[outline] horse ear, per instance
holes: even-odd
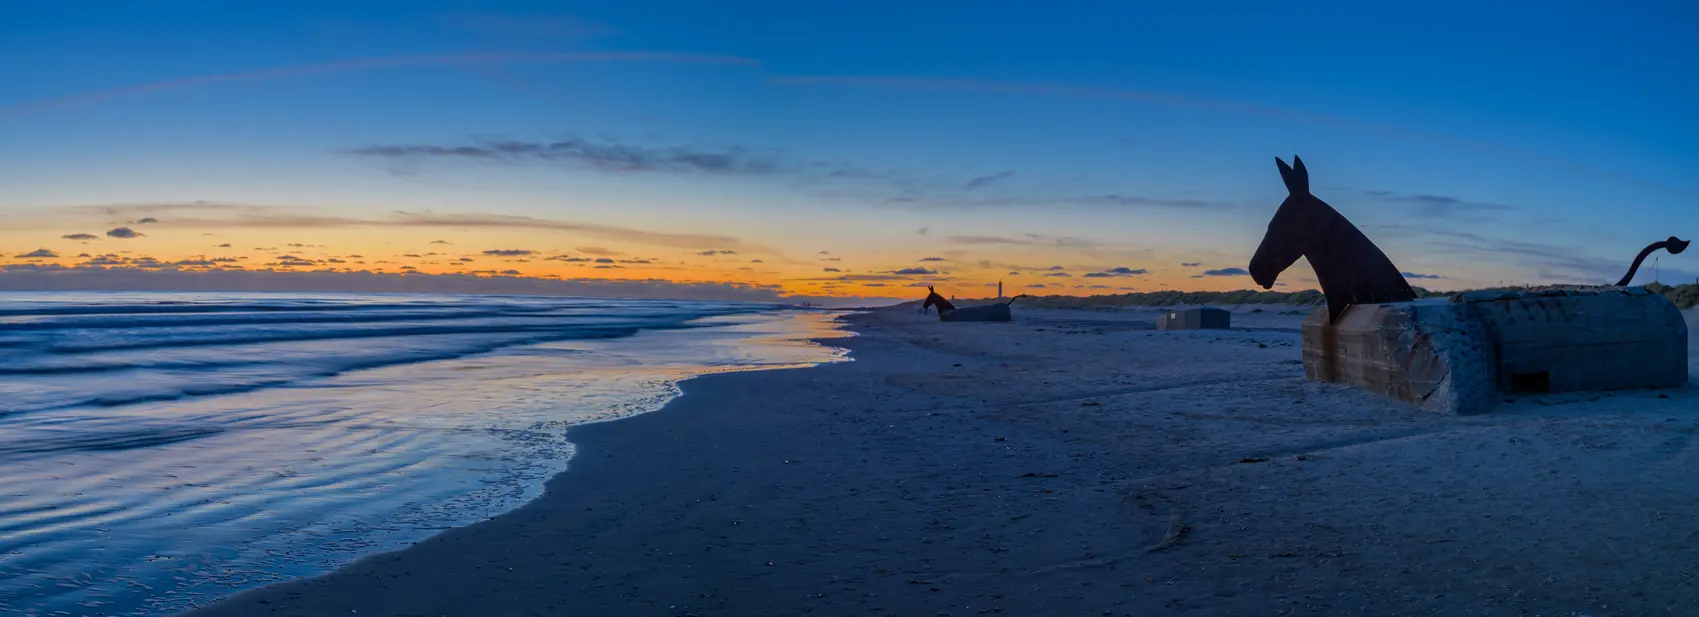
[[[1276,160],[1280,170],[1283,182],[1291,195],[1309,195],[1309,183],[1307,171],[1301,159],[1295,155],[1294,160],[1295,167],[1289,166],[1277,156]]]

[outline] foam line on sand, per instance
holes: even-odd
[[[1168,615],[1699,614],[1699,541],[1691,516],[1699,504],[1690,469],[1699,454],[1699,391],[1688,389],[1521,398],[1490,415],[1443,417],[1348,388],[1306,382],[1298,365],[1297,316],[1267,315],[1253,332],[1165,333],[1147,327],[1156,312],[1023,311],[1010,324],[944,323],[906,309],[851,315],[857,337],[829,341],[851,349],[857,361],[804,369],[713,375],[685,381],[685,395],[655,413],[571,429],[579,454],[536,502],[485,522],[444,532],[403,551],[373,556],[330,574],[245,592],[194,615],[979,615]]]

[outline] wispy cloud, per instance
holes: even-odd
[[[387,161],[399,166],[390,171],[412,176],[416,164],[427,161],[457,161],[511,165],[529,163],[547,164],[612,174],[656,174],[785,177],[803,183],[849,182],[897,178],[900,172],[869,170],[849,163],[807,160],[791,156],[777,150],[734,145],[710,147],[686,144],[668,144],[636,143],[608,137],[592,138],[568,134],[553,140],[527,140],[476,138],[466,143],[442,144],[379,144],[343,149],[336,152],[355,157]]]
[[[1097,278],[1116,277],[1139,276],[1149,274],[1149,269],[1134,269],[1126,267],[1117,267],[1106,270],[1083,275],[1088,278]]]
[[[731,175],[766,175],[795,171],[775,152],[761,152],[737,146],[714,149],[706,149],[689,146],[651,146],[567,136],[560,139],[546,142],[507,140],[479,140],[470,145],[431,145],[427,144],[375,145],[341,150],[343,154],[396,160],[441,159],[457,159],[501,162],[543,161],[573,165],[600,171],[619,172],[697,173]]]
[[[1249,276],[1248,271],[1243,268],[1234,267],[1228,268],[1207,270],[1201,274],[1204,276]]]
[[[1068,206],[1102,208],[1141,209],[1155,208],[1189,210],[1230,208],[1231,203],[1193,198],[1177,198],[1138,196],[1112,193],[1066,196],[1012,196],[976,197],[961,195],[927,195],[912,191],[905,194],[884,199],[878,204],[885,207],[918,210],[947,209],[971,210],[979,209],[1064,207]]]
[[[970,191],[988,186],[1006,179],[1014,175],[1015,171],[1003,171],[995,173],[976,177],[969,180],[961,187],[965,191]]]
[[[891,274],[903,276],[924,275],[933,275],[938,274],[938,271],[922,267],[914,267],[896,270],[891,272]]]
[[[909,275],[887,274],[841,274],[837,276],[818,278],[801,278],[792,280],[808,282],[837,281],[841,282],[898,281],[905,281],[912,280]]]
[[[1410,272],[1401,272],[1401,275],[1408,279],[1442,279],[1446,277],[1439,275]]]
[[[1045,96],[1126,101],[1285,119],[1313,124],[1340,127],[1412,141],[1427,142],[1517,158],[1563,168],[1623,184],[1699,201],[1699,194],[1687,189],[1656,184],[1623,174],[1532,151],[1431,131],[1418,130],[1390,124],[1237,101],[1162,92],[1057,84],[966,79],[937,79],[873,76],[791,75],[770,78],[770,82],[783,85],[875,88],[920,91],[943,91]]]
[[[17,255],[16,258],[22,259],[45,258],[57,258],[59,255],[52,250],[45,248]]]
[[[127,239],[139,237],[145,235],[126,227],[118,227],[105,232],[108,237]]]
[[[488,256],[523,256],[534,255],[537,251],[522,249],[492,249],[483,251],[482,254]]]
[[[944,238],[944,241],[957,244],[980,245],[1027,246],[1082,248],[1102,246],[1100,242],[1083,238],[1055,236],[1051,236],[1040,234],[1023,233],[1010,236],[951,236]]]
[[[743,242],[736,238],[722,235],[660,232],[591,223],[513,215],[436,213],[399,211],[381,218],[356,218],[333,215],[302,208],[224,204],[191,203],[187,204],[166,204],[71,206],[54,209],[53,213],[61,216],[85,211],[111,217],[122,217],[142,213],[176,213],[159,226],[203,228],[281,228],[394,227],[467,229],[513,229],[561,231],[594,238],[654,246],[690,249],[704,249],[734,247],[742,251],[778,253],[771,249]]]
[[[1471,214],[1476,215],[1487,212],[1501,212],[1515,210],[1513,206],[1500,204],[1467,200],[1459,197],[1417,193],[1405,194],[1382,190],[1367,190],[1365,194],[1380,201],[1408,205],[1411,214],[1422,217],[1441,218],[1453,218],[1459,215]]]
[[[1634,254],[1643,244],[1616,247],[1611,250],[1619,251],[1615,257],[1597,257],[1598,245],[1581,243],[1567,244],[1530,242],[1492,237],[1468,231],[1460,231],[1454,226],[1419,224],[1385,224],[1372,226],[1409,237],[1433,254],[1453,257],[1469,264],[1487,267],[1503,272],[1506,268],[1522,271],[1535,280],[1558,283],[1601,284],[1613,282],[1625,273]],[[1661,272],[1671,280],[1685,281],[1699,278],[1699,272],[1664,267]],[[1451,280],[1469,277],[1461,273],[1454,273],[1446,277]],[[1639,274],[1650,275],[1643,266]]]
[[[77,233],[73,234],[69,234],[61,236],[64,239],[84,241],[89,240],[97,240],[99,237],[92,234],[84,233]]]
[[[1229,205],[1221,202],[1191,198],[1165,198],[1111,194],[1102,194],[1061,199],[1062,203],[1072,203],[1084,205],[1103,205],[1133,208],[1148,207],[1158,207],[1191,209],[1223,207]]]
[[[1467,232],[1436,232],[1430,243],[1434,247],[1457,254],[1471,254],[1496,258],[1533,271],[1534,276],[1547,281],[1598,284],[1613,282],[1625,273],[1632,258],[1632,253],[1625,251],[1623,256],[1615,259],[1595,257],[1578,247],[1498,239]],[[1663,272],[1675,280],[1688,280],[1699,276],[1694,272],[1664,267]],[[1650,274],[1642,267],[1641,274]]]
[[[146,83],[88,92],[0,107],[0,119],[43,110],[174,89],[230,82],[251,81],[367,70],[431,66],[465,66],[502,63],[657,63],[755,66],[757,62],[749,58],[695,54],[632,51],[627,52],[553,53],[484,53],[445,55],[430,55],[353,59],[239,72],[205,75]]]

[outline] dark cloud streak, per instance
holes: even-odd
[[[279,206],[192,203],[89,206],[70,206],[56,209],[57,213],[88,211],[114,217],[145,213],[184,213],[160,225],[206,228],[278,228],[400,227],[466,229],[471,228],[489,228],[562,231],[629,243],[690,249],[707,249],[736,247],[740,250],[778,254],[774,250],[744,243],[733,237],[721,235],[659,232],[598,224],[514,215],[486,214],[463,214],[397,211],[383,218],[364,219],[322,214],[302,209]],[[125,227],[107,233],[134,233]]]
[[[1015,171],[1003,171],[992,174],[972,178],[963,185],[963,190],[970,191],[988,186],[1002,181],[1014,175]]]
[[[1248,271],[1242,268],[1234,267],[1228,268],[1207,270],[1201,274],[1204,276],[1249,276]]]

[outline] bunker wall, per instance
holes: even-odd
[[[1561,290],[1513,293],[1464,294],[1453,298],[1349,307],[1336,324],[1329,324],[1325,307],[1311,314],[1302,325],[1303,361],[1307,379],[1351,385],[1444,413],[1477,413],[1495,406],[1505,392],[1601,390],[1678,387],[1688,382],[1687,327],[1679,311],[1665,298],[1638,288],[1614,288],[1604,291]]]
[[[1207,307],[1201,307],[1166,312],[1158,317],[1157,326],[1158,330],[1203,329],[1230,329],[1231,319],[1231,313],[1223,309]]]

